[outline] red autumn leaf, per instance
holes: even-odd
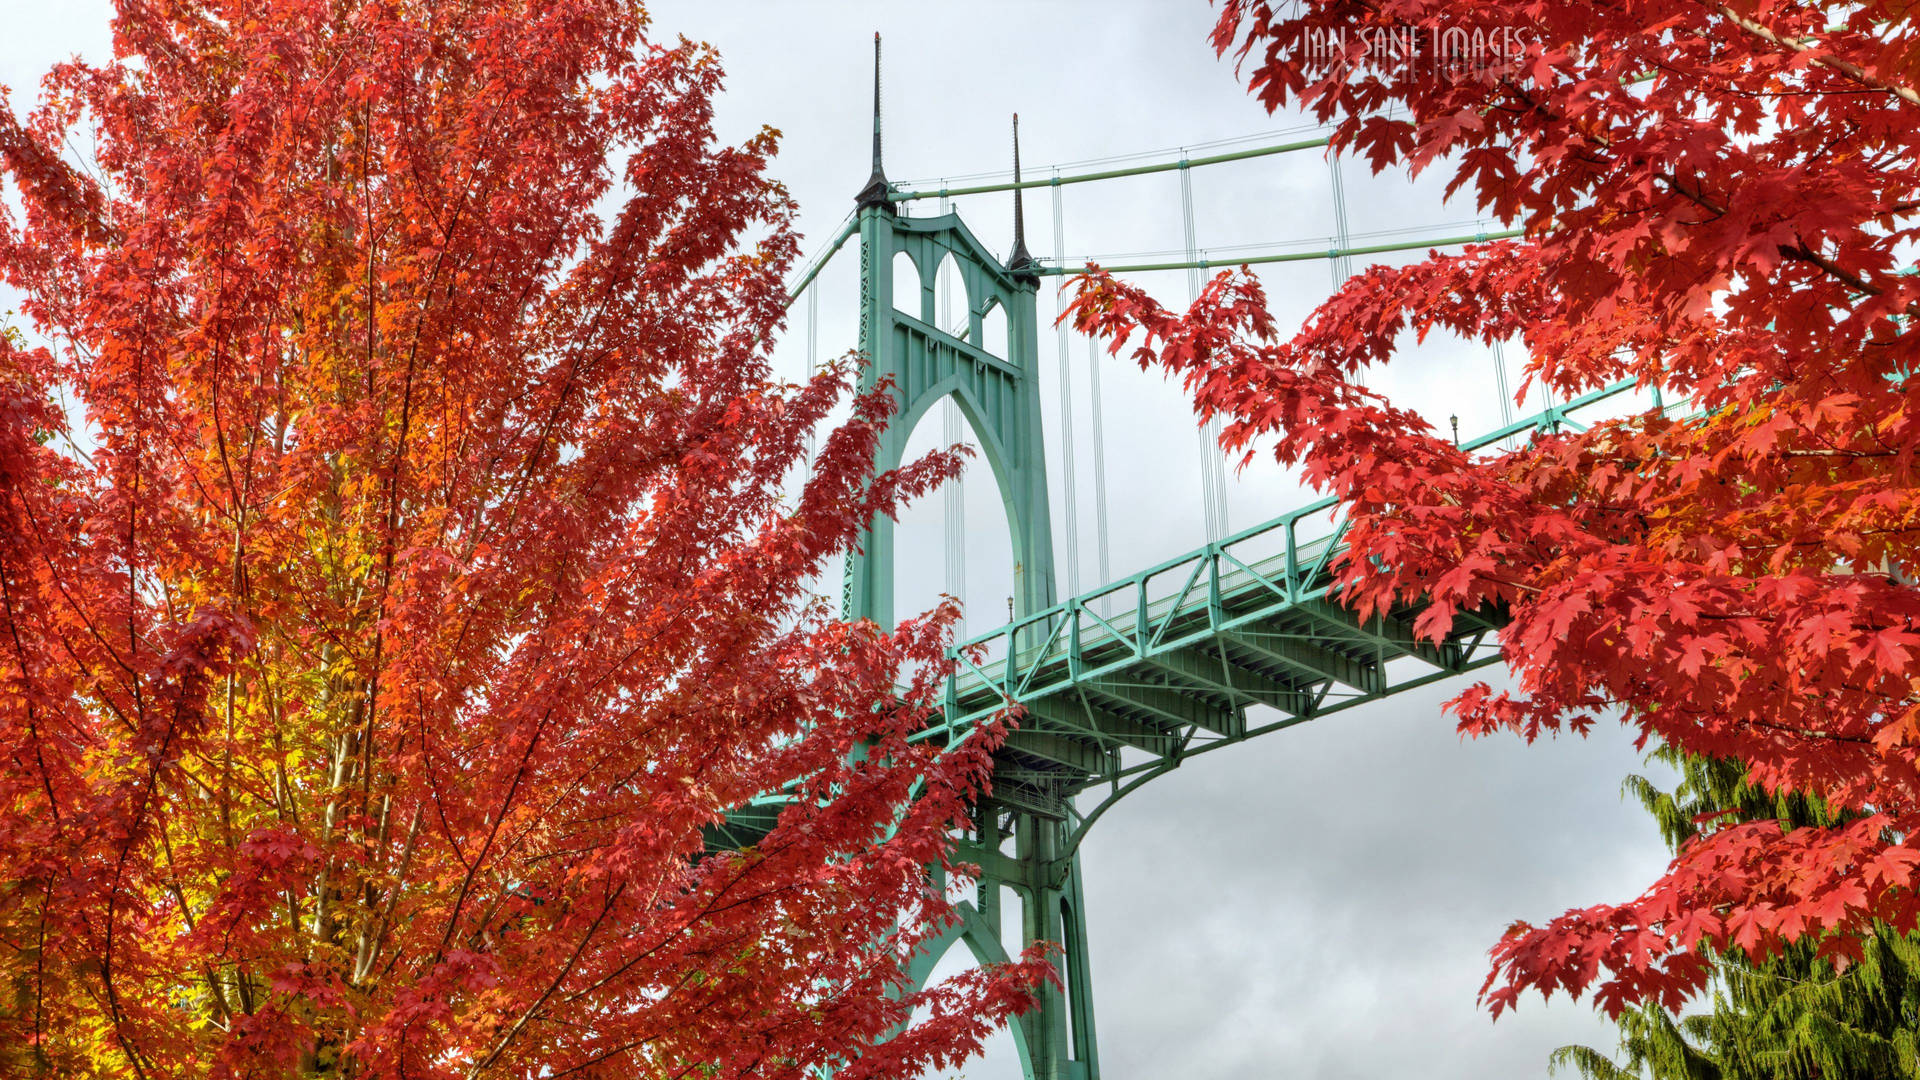
[[[1097,272],[1081,279],[1074,320],[1183,382],[1201,411],[1221,413],[1229,450],[1266,449],[1345,504],[1348,552],[1338,563],[1337,595],[1362,612],[1437,591],[1443,603],[1420,631],[1441,630],[1450,597],[1471,591],[1510,615],[1501,639],[1519,694],[1466,690],[1448,706],[1468,734],[1579,729],[1604,708],[1638,733],[1691,755],[1740,758],[1755,785],[1815,795],[1850,824],[1784,831],[1768,822],[1722,828],[1687,845],[1640,898],[1517,929],[1497,945],[1483,999],[1497,1016],[1525,990],[1588,992],[1611,1013],[1642,1000],[1674,1005],[1707,981],[1699,944],[1766,952],[1807,934],[1829,942],[1873,924],[1920,922],[1912,854],[1887,840],[1920,832],[1920,674],[1913,654],[1920,618],[1920,278],[1903,267],[1920,238],[1920,87],[1911,79],[1920,42],[1911,5],[1572,3],[1330,0],[1303,5],[1225,0],[1212,37],[1268,108],[1299,107],[1332,123],[1335,151],[1366,155],[1376,168],[1449,168],[1453,185],[1525,236],[1356,274],[1291,336],[1276,335],[1257,277],[1220,274],[1183,315],[1160,309],[1144,291]],[[1472,457],[1361,385],[1369,366],[1393,362],[1395,340],[1406,331],[1526,341],[1529,377],[1568,397],[1630,379],[1685,404],[1540,438],[1509,456]],[[1320,63],[1302,43],[1384,20],[1426,34],[1455,28],[1509,31],[1520,52],[1448,67],[1355,56]]]
[[[638,5],[588,0],[122,2],[111,63],[59,67],[24,120],[1,94],[0,266],[41,346],[0,330],[0,1038],[0,1073],[100,1077],[814,1076],[911,1076],[973,1050],[1051,971],[1039,952],[921,992],[906,982],[907,963],[955,914],[928,881],[989,775],[993,728],[951,750],[908,740],[934,709],[951,609],[889,629],[840,623],[808,599],[808,584],[865,526],[958,468],[950,455],[870,476],[888,398],[867,395],[824,441],[797,496],[782,485],[857,373],[842,361],[802,387],[775,384],[767,362],[797,247],[789,198],[768,173],[775,133],[720,145],[709,122],[722,73],[705,46],[647,42]],[[745,836],[720,836],[729,810],[786,790]],[[65,163],[73,146],[92,148],[87,170]]]

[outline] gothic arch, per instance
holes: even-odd
[[[999,488],[1013,535],[1016,615],[1026,615],[1054,604],[1053,553],[1037,371],[1036,277],[1016,274],[1000,264],[953,214],[913,219],[873,208],[862,213],[862,348],[869,358],[863,389],[891,379],[897,409],[876,453],[877,470],[900,466],[909,434],[932,404],[951,394],[980,441]],[[847,616],[893,622],[892,522],[884,517],[873,521],[859,552],[850,561],[844,605]],[[968,331],[960,336],[934,325],[934,275],[949,258],[958,272],[967,297]],[[984,325],[995,310],[1004,314],[1007,335],[1002,341],[982,340]],[[918,285],[918,314],[895,293]],[[916,272],[895,276],[894,266],[903,252]]]
[[[981,917],[979,910],[972,902],[963,901],[955,905],[961,917],[959,922],[947,928],[927,946],[927,951],[914,958],[908,970],[913,989],[924,988],[939,963],[955,944],[964,944],[978,965],[1007,964],[1010,959],[998,937]],[[1034,1071],[1028,1040],[1028,1027],[1020,1023],[1013,1023],[1007,1026],[1013,1037],[1023,1075],[1032,1076]]]
[[[981,349],[991,355],[1005,359],[1014,351],[1011,347],[1011,324],[1006,312],[1006,307],[996,297],[982,313],[976,343]]]
[[[926,294],[930,286],[921,264],[911,251],[902,249],[893,254],[890,265],[894,310],[917,319],[925,319],[927,300]]]
[[[950,249],[941,254],[932,281],[935,292],[935,326],[950,335],[965,338],[971,333],[972,306],[970,289],[958,259]]]

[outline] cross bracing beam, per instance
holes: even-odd
[[[1163,727],[1131,719],[1107,709],[1080,693],[1038,700],[1026,708],[1026,723],[1044,723],[1049,730],[1075,733],[1102,747],[1126,746],[1154,754],[1167,753],[1175,744],[1179,736]]]
[[[1222,638],[1233,649],[1268,663],[1315,678],[1332,681],[1368,693],[1378,693],[1383,685],[1379,668],[1369,660],[1356,659],[1344,653],[1316,644],[1316,635],[1299,632],[1265,632],[1251,625],[1245,624],[1222,632]]]
[[[1095,679],[1083,683],[1086,692],[1105,701],[1110,709],[1145,716],[1178,727],[1198,727],[1218,735],[1231,736],[1243,726],[1236,709],[1222,707],[1208,696],[1186,692],[1179,688],[1171,688],[1157,681],[1146,681],[1152,667],[1144,666],[1132,673],[1136,681],[1124,681],[1117,679]]]
[[[1364,620],[1352,611],[1324,598],[1302,600],[1296,609],[1328,630],[1334,636],[1357,643],[1384,656],[1413,656],[1435,667],[1450,668],[1457,666],[1457,658],[1451,656],[1444,641],[1439,643],[1421,639],[1414,631],[1410,620],[1394,614],[1378,613]]]
[[[1004,751],[1030,756],[1085,774],[1104,773],[1107,757],[1096,744],[1068,735],[1022,727],[1008,732],[1003,746]]]
[[[1234,702],[1238,730],[1218,734],[1238,735],[1244,730],[1244,708],[1249,705],[1263,705],[1295,713],[1303,711],[1305,701],[1298,687],[1272,679],[1258,672],[1238,665],[1216,653],[1196,648],[1153,654],[1145,660],[1146,665],[1160,672],[1171,685],[1182,685],[1203,693],[1208,692]]]
[[[1065,795],[1061,794],[1054,774],[1024,770],[997,764],[993,774],[991,797],[996,804],[1019,810],[1052,821],[1066,821],[1070,808]]]

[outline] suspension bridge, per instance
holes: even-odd
[[[944,405],[943,436],[956,443],[963,423],[975,433],[1006,510],[1016,568],[1008,622],[956,645],[941,718],[917,737],[951,743],[1013,702],[1025,716],[996,755],[991,796],[982,801],[957,857],[981,869],[975,899],[961,904],[962,921],[914,964],[913,976],[923,983],[950,947],[963,944],[980,963],[1006,960],[1004,893],[1018,897],[1018,940],[1057,942],[1062,986],[1049,988],[1013,1031],[1024,1074],[1034,1080],[1097,1080],[1100,1074],[1079,849],[1089,830],[1119,799],[1195,756],[1497,663],[1501,611],[1485,610],[1459,618],[1444,640],[1422,640],[1413,633],[1418,603],[1362,620],[1328,595],[1345,525],[1333,499],[1317,500],[1235,533],[1227,531],[1224,469],[1215,429],[1202,428],[1202,500],[1208,544],[1118,579],[1106,567],[1106,495],[1097,383],[1092,416],[1099,584],[1083,590],[1073,556],[1059,591],[1043,429],[1037,299],[1042,279],[1075,273],[1060,249],[1060,190],[1069,185],[1173,170],[1180,174],[1186,257],[1107,267],[1120,273],[1186,269],[1191,293],[1210,266],[1329,260],[1339,281],[1355,256],[1443,247],[1515,234],[1497,231],[1352,245],[1337,170],[1333,171],[1336,242],[1325,249],[1203,258],[1195,245],[1191,171],[1214,164],[1326,147],[1325,139],[1299,140],[1211,155],[1032,179],[1021,178],[1016,117],[1012,181],[910,190],[889,182],[883,168],[878,43],[876,38],[872,172],[848,219],[792,290],[812,304],[819,271],[856,239],[860,263],[859,348],[867,359],[862,390],[891,377],[899,408],[877,451],[879,470],[901,465],[909,435],[933,406]],[[843,613],[887,625],[894,623],[895,523],[881,517],[845,566]],[[1469,452],[1582,425],[1581,417],[1625,404],[1633,384],[1614,385],[1516,419],[1496,354],[1504,426],[1460,445]],[[949,207],[953,197],[1011,191],[1015,205],[1011,254],[998,258]],[[1038,187],[1053,193],[1056,258],[1037,260],[1027,248],[1022,193]],[[736,812],[712,841],[740,847],[765,834],[784,801],[772,795]],[[940,267],[953,265],[965,295],[958,319],[942,309]],[[1071,410],[1063,395],[1058,436],[1068,474],[1073,473]],[[1074,499],[1065,503],[1066,552],[1079,551]],[[948,581],[956,578],[956,513],[948,513]],[[1068,327],[1057,324],[1064,385]],[[1006,320],[1004,338],[986,329],[996,312]],[[931,201],[939,211],[914,217],[910,207]],[[905,258],[913,271],[896,281],[895,260]]]

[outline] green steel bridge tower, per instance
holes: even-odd
[[[943,719],[918,736],[949,743],[1013,703],[1025,714],[996,756],[991,795],[980,803],[957,857],[980,868],[976,900],[960,904],[963,920],[914,963],[911,974],[922,985],[951,946],[964,945],[980,963],[1007,960],[1005,893],[1019,897],[1018,942],[1058,942],[1063,987],[1049,987],[1013,1032],[1025,1076],[1033,1080],[1099,1080],[1099,1067],[1079,847],[1092,825],[1121,798],[1188,758],[1498,662],[1499,610],[1461,615],[1441,641],[1420,640],[1411,629],[1423,605],[1415,603],[1362,621],[1329,593],[1344,526],[1334,500],[1322,499],[1076,597],[1057,597],[1040,398],[1037,297],[1040,278],[1072,271],[1035,262],[1026,249],[1020,190],[1117,174],[1020,181],[1016,117],[1013,183],[946,192],[900,191],[888,182],[882,167],[877,39],[872,174],[856,199],[856,214],[820,262],[857,234],[861,266],[859,347],[867,359],[863,391],[890,377],[898,408],[877,452],[877,470],[898,466],[917,420],[950,396],[975,432],[1005,507],[1015,562],[1012,620],[953,649],[958,669],[945,688]],[[843,614],[893,625],[894,523],[876,518],[846,569]],[[953,212],[922,218],[900,212],[913,199],[1012,189],[1015,207],[1011,256],[1002,263]],[[1572,416],[1635,388],[1622,382],[1571,400],[1462,444],[1468,451],[1581,424]],[[965,330],[936,324],[936,274],[950,256],[966,289]],[[744,845],[770,825],[779,798],[737,812],[713,842]],[[1468,242],[1506,233],[1240,260],[1253,263],[1335,257]],[[894,261],[903,252],[916,268],[917,296],[895,296]],[[995,307],[1005,312],[1005,345],[983,337],[983,324]],[[1220,156],[1219,160],[1325,145],[1316,141]],[[1205,263],[1167,263],[1113,269],[1155,271]]]
[[[875,469],[882,471],[900,466],[909,435],[929,407],[950,396],[975,432],[1005,505],[1015,561],[1013,616],[1023,618],[1055,607],[1055,577],[1038,374],[1037,266],[1027,251],[1018,189],[1012,255],[1003,266],[954,213],[918,219],[898,214],[882,167],[877,76],[872,174],[856,201],[861,267],[860,350],[870,360],[862,375],[863,391],[890,377],[899,400],[896,415],[881,439]],[[1001,891],[1010,887],[1022,898],[1020,940],[1059,942],[1064,988],[1046,987],[1039,1007],[1020,1020],[1017,1039],[1029,1076],[1095,1080],[1098,1070],[1079,865],[1064,792],[1050,776],[1035,776],[1039,797],[1030,805],[1001,798],[980,806],[975,839],[960,856],[981,866],[977,904],[965,904],[963,925],[914,965],[914,980],[923,984],[947,947],[963,942],[981,962],[1003,961]],[[894,523],[876,518],[846,569],[844,615],[893,625]],[[966,299],[966,329],[951,334],[936,324],[936,274],[949,255],[956,263]],[[903,252],[917,269],[918,296],[895,296],[893,265]],[[999,355],[984,333],[985,320],[996,307],[1005,314],[1007,338]]]

